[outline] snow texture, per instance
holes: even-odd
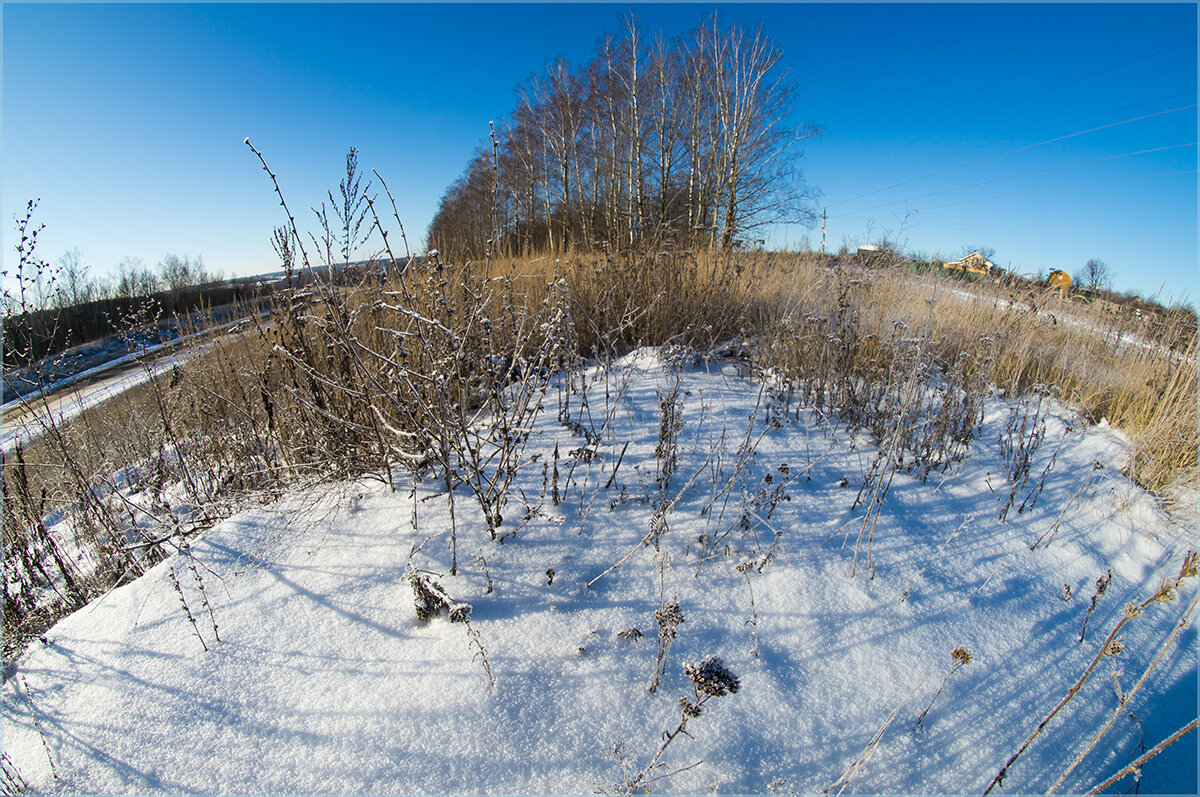
[[[398,474],[395,493],[376,480],[300,493],[229,518],[149,571],[60,622],[4,673],[4,751],[33,790],[48,792],[410,793],[619,791],[618,743],[633,773],[648,764],[694,691],[682,665],[718,655],[741,688],[709,701],[664,754],[656,792],[821,792],[839,780],[894,712],[875,749],[846,785],[847,792],[980,793],[1023,740],[1078,679],[1127,605],[1152,595],[1163,575],[1175,575],[1194,533],[1119,473],[1129,448],[1119,432],[1051,402],[1020,504],[1055,456],[1035,506],[997,520],[1011,489],[1001,444],[1013,406],[993,396],[966,459],[922,481],[898,470],[874,528],[871,564],[849,577],[866,506],[853,501],[879,448],[865,436],[779,398],[737,362],[675,359],[647,349],[586,375],[587,403],[555,381],[534,429],[504,515],[509,538],[493,543],[465,486],[455,491],[459,574],[449,575],[449,511],[439,476]],[[1009,771],[1004,792],[1045,791],[1119,706],[1113,679],[1128,692],[1197,591],[1191,578],[1176,601],[1153,605],[1123,629],[1124,653],[1101,662],[1084,688]],[[1090,788],[1196,716],[1196,633],[1188,627],[1108,733],[1060,788],[1067,794]],[[1197,775],[1194,735],[1144,766],[1141,792],[1193,792]],[[418,620],[406,574],[410,564],[433,577],[454,600],[471,604],[470,624]],[[660,397],[674,394],[683,409],[674,473],[661,489]],[[656,666],[656,611],[674,600],[682,613],[657,692],[647,691]],[[1113,578],[1078,640],[1098,579],[1111,569]],[[946,679],[961,646],[972,659]],[[1030,546],[1057,523],[1050,545]],[[651,522],[673,500],[663,523]]]

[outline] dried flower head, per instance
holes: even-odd
[[[655,616],[659,626],[659,636],[665,639],[674,639],[677,633],[675,628],[686,621],[678,602],[673,602],[656,611]]]
[[[736,693],[740,687],[739,679],[725,666],[721,658],[714,655],[710,655],[700,662],[690,662],[683,665],[684,672],[692,682],[697,694],[701,696],[719,697],[731,693]]]
[[[1185,558],[1181,569],[1179,579],[1186,578],[1196,577],[1198,573],[1197,553],[1194,551],[1189,551]]]
[[[1161,584],[1153,599],[1158,602],[1170,602],[1175,599],[1178,586],[1178,579],[1164,579]]]
[[[970,664],[972,660],[972,657],[969,651],[962,647],[957,647],[952,651],[951,655],[954,660],[962,665]]]
[[[1125,614],[1127,618],[1132,619],[1141,615],[1143,610],[1141,606],[1135,603],[1131,603],[1125,607]]]
[[[689,718],[693,718],[698,717],[702,713],[703,709],[698,703],[694,704],[683,698],[679,698],[678,703],[683,712],[684,715]]]
[[[1124,651],[1124,647],[1123,640],[1120,638],[1115,638],[1106,645],[1103,654],[1110,657],[1114,657]]]

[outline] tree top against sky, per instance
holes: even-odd
[[[96,273],[112,269],[127,256],[155,263],[168,251],[201,255],[213,269],[240,275],[276,268],[269,237],[280,220],[278,203],[241,140],[248,136],[266,153],[291,200],[306,212],[338,184],[348,147],[356,147],[363,169],[377,168],[395,191],[401,217],[410,230],[426,230],[442,195],[488,135],[488,124],[512,110],[519,85],[559,55],[572,64],[586,63],[604,31],[618,30],[631,9],[644,29],[673,37],[693,28],[716,6],[695,4],[361,4],[357,5],[188,4],[4,5],[4,211],[9,220],[32,197],[41,197],[42,254],[50,260],[75,247]],[[1192,4],[796,4],[722,4],[721,23],[762,28],[778,45],[799,93],[789,125],[818,124],[824,134],[804,144],[804,176],[828,214],[827,241],[833,247],[890,240],[931,255],[958,252],[967,242],[994,247],[998,264],[1021,272],[1076,271],[1094,257],[1110,265],[1115,288],[1197,296],[1196,173],[1196,6]],[[789,224],[764,231],[769,246],[819,245],[820,229]]]

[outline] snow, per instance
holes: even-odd
[[[33,789],[50,793],[175,792],[315,793],[584,792],[620,789],[621,769],[610,754],[619,741],[633,774],[649,763],[693,690],[681,666],[717,654],[742,682],[738,693],[711,699],[662,756],[675,774],[652,785],[657,792],[822,792],[848,771],[891,714],[877,747],[845,787],[848,792],[979,793],[1083,672],[1129,603],[1143,601],[1178,567],[1196,532],[1121,475],[1128,442],[1108,424],[1088,426],[1066,406],[1047,401],[1045,439],[1034,455],[1021,503],[1054,456],[1036,505],[997,520],[1011,490],[1000,445],[1013,405],[993,396],[966,459],[924,481],[898,470],[873,530],[872,579],[860,551],[857,576],[849,577],[866,505],[851,506],[878,449],[876,443],[804,408],[784,407],[738,362],[701,360],[676,370],[659,350],[643,350],[588,375],[587,406],[572,395],[569,420],[593,434],[594,459],[567,454],[587,443],[559,420],[566,393],[559,379],[548,392],[505,512],[508,540],[494,543],[465,486],[454,493],[459,574],[450,576],[449,513],[439,477],[396,474],[396,492],[377,480],[299,491],[221,522],[132,583],[116,589],[56,625],[5,673],[3,750]],[[1123,628],[1124,654],[1101,662],[1085,687],[1013,766],[1004,784],[1007,793],[1047,789],[1118,706],[1112,674],[1128,692],[1197,591],[1190,578],[1174,602],[1153,605]],[[1196,633],[1189,626],[1129,704],[1128,711],[1061,787],[1068,794],[1095,784],[1196,716]],[[660,395],[669,396],[678,378],[683,411],[677,465],[665,498],[674,501],[656,551],[646,540],[658,497]],[[469,624],[417,620],[405,576],[410,562],[473,607]],[[1141,792],[1193,792],[1197,780],[1195,738],[1189,736],[1144,766]],[[660,593],[684,613],[657,692],[651,693]],[[1113,579],[1077,641],[1098,579],[1111,567]],[[937,694],[960,646],[972,655]],[[470,632],[475,632],[496,683],[493,690]],[[1030,547],[1057,522],[1060,530],[1048,546]],[[561,503],[553,501],[555,444]],[[782,484],[788,500],[766,500]],[[633,627],[645,638],[618,636]]]

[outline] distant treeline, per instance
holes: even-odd
[[[5,367],[23,366],[49,355],[122,332],[133,327],[204,309],[252,299],[260,290],[257,285],[243,282],[237,283],[214,282],[190,287],[177,291],[159,291],[143,296],[97,299],[74,305],[54,307],[5,316],[3,332],[3,353]]]
[[[727,247],[750,242],[758,227],[784,221],[810,221],[809,196],[797,167],[801,142],[817,132],[812,124],[794,125],[792,118],[797,92],[780,50],[762,31],[720,26],[714,14],[685,35],[669,40],[660,32],[647,37],[631,14],[619,34],[603,33],[589,62],[576,69],[560,57],[520,87],[518,104],[508,118],[496,124],[491,138],[471,159],[464,174],[448,189],[428,230],[429,245],[452,252],[479,255],[491,246],[518,253],[575,246],[628,245],[668,238],[682,244]]]

